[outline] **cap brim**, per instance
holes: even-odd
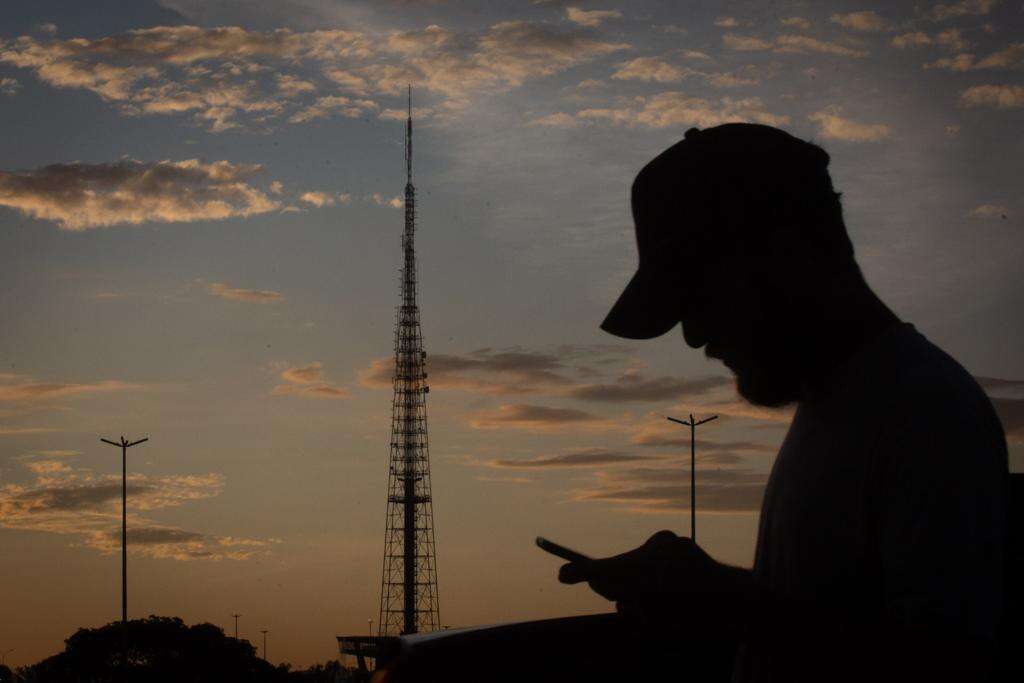
[[[678,307],[672,300],[672,291],[662,279],[657,277],[648,270],[641,268],[634,275],[600,326],[605,331],[616,336],[629,339],[650,339],[658,337],[668,332],[679,323]]]

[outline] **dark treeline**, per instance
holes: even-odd
[[[147,619],[131,620],[123,627],[119,621],[97,628],[82,628],[66,639],[64,650],[35,664],[13,670],[0,665],[0,683],[105,683],[109,682],[146,683],[215,683],[331,683],[368,680],[366,674],[333,661],[303,670],[292,670],[289,664],[272,665],[258,656],[256,648],[249,641],[226,636],[220,627],[207,623],[187,625],[179,618],[151,616]]]

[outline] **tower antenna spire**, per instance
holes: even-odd
[[[411,103],[411,83],[408,86],[408,111],[406,131],[406,140],[405,151],[407,171],[407,184],[411,186],[412,180],[412,126]]]

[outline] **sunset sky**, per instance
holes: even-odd
[[[428,404],[442,624],[462,626],[609,610],[584,587],[556,583],[558,561],[532,546],[538,533],[594,556],[626,550],[661,528],[689,533],[689,433],[664,416],[721,415],[699,432],[698,540],[718,560],[750,565],[763,483],[790,416],[739,402],[728,370],[685,346],[678,330],[650,342],[624,342],[597,327],[637,263],[627,196],[636,171],[690,128],[743,120],[775,125],[824,146],[862,269],[882,299],[980,379],[1004,418],[1014,471],[1024,469],[1024,201],[1024,5],[1019,0],[691,2],[397,0],[9,0],[0,4],[0,648],[14,666],[55,654],[74,629],[120,618],[120,453],[99,438],[151,439],[129,451],[129,615],[170,614],[232,628],[231,613],[241,613],[240,634],[256,642],[266,627],[271,659],[304,666],[336,657],[336,634],[363,633],[377,616],[386,498],[392,338],[399,283],[405,87],[413,84],[420,299],[431,389]]]

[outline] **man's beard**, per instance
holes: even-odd
[[[797,373],[774,372],[761,370],[735,369],[737,392],[745,399],[753,405],[776,408],[798,401],[801,396],[802,383]]]

